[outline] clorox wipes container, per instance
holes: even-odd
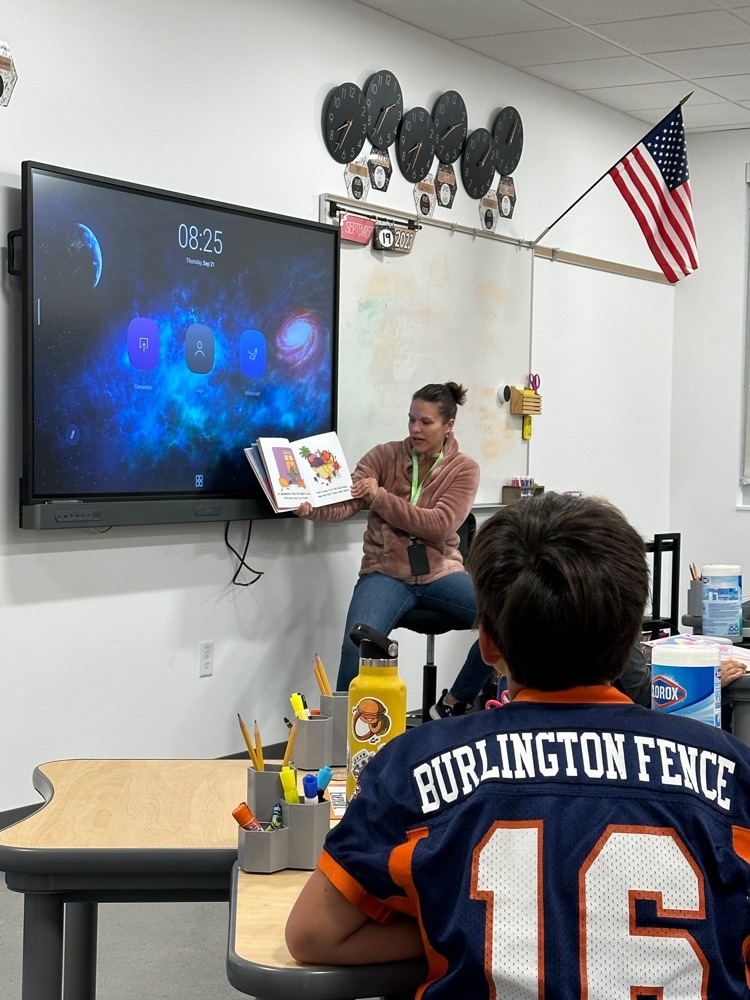
[[[666,643],[652,647],[652,666],[651,673],[652,709],[684,715],[717,727],[721,724],[720,646],[716,643],[704,642],[693,642],[688,645]]]

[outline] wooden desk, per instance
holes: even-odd
[[[43,807],[19,823],[0,831],[0,867],[9,888],[24,893],[23,1000],[60,1000],[65,950],[65,1000],[94,1000],[96,980],[97,902],[131,901],[212,901],[229,899],[231,869],[237,858],[237,825],[230,812],[246,796],[248,760],[232,760],[70,760],[45,763],[34,770],[34,784],[45,800]]]
[[[426,963],[421,960],[354,966],[311,966],[298,964],[289,953],[284,940],[284,930],[291,907],[310,876],[308,871],[283,870],[272,874],[247,874],[235,865],[232,871],[227,973],[230,983],[238,990],[262,1000],[343,1000],[377,995],[391,998],[412,997],[426,974]]]

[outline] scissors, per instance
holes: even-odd
[[[538,374],[530,373],[529,374],[526,379],[527,387],[535,392],[538,392],[541,382],[540,376]]]

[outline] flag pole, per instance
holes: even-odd
[[[595,187],[606,177],[610,174],[611,170],[635,149],[649,133],[653,131],[657,128],[672,114],[674,109],[655,125],[637,142],[606,171],[594,182],[556,219],[529,245],[529,249],[534,249],[542,238]],[[678,106],[684,105],[694,92],[691,92],[679,102]]]

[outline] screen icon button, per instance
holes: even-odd
[[[240,366],[242,374],[249,378],[258,378],[264,374],[266,367],[266,338],[261,332],[254,330],[247,330],[242,333],[240,341]]]
[[[212,330],[203,324],[196,323],[189,326],[186,332],[185,349],[186,366],[193,372],[199,374],[207,374],[212,370],[214,363],[214,334]]]
[[[159,329],[156,321],[143,317],[137,317],[130,322],[128,327],[127,340],[128,357],[132,366],[137,369],[147,371],[155,368],[159,360]]]

